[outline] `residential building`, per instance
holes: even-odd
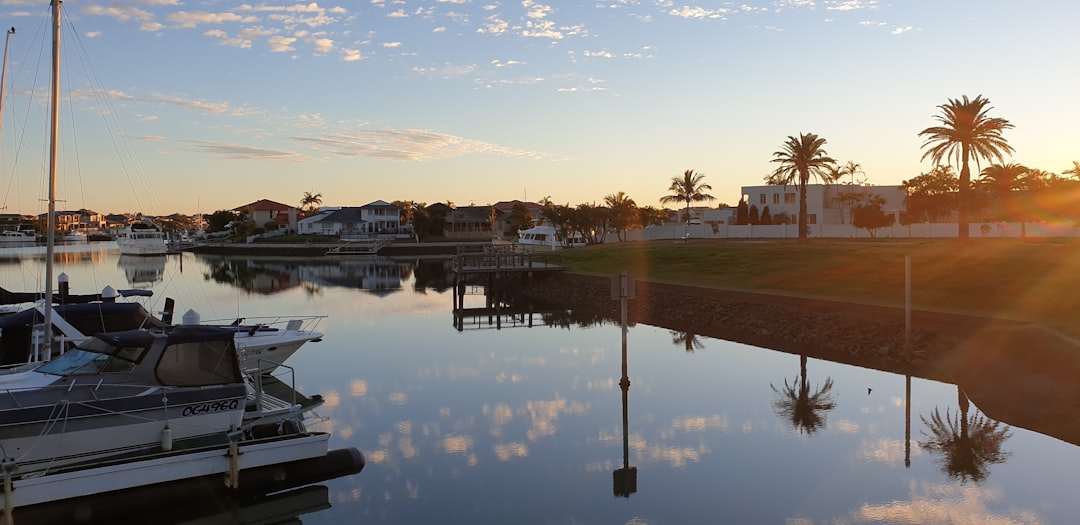
[[[298,208],[266,199],[262,199],[245,205],[237,207],[232,210],[243,215],[260,227],[272,221],[278,224],[279,228],[284,228],[288,230],[296,230],[299,212]]]
[[[320,207],[316,214],[298,221],[298,233],[335,236],[362,236],[386,234],[397,234],[402,232],[400,221],[400,207],[378,200],[360,207]]]
[[[900,214],[905,211],[906,190],[900,185],[884,185],[808,184],[806,188],[807,202],[807,224],[812,225],[850,224],[851,207],[861,200],[877,195],[884,199],[882,210],[888,215],[893,215],[898,225],[900,221]],[[782,213],[791,216],[793,223],[797,223],[799,212],[799,188],[794,185],[766,185],[762,186],[742,186],[742,195],[748,206],[755,206],[761,214],[767,206],[772,217]]]

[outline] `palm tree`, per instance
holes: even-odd
[[[956,162],[960,167],[958,218],[960,239],[967,239],[969,235],[968,227],[969,221],[971,174],[969,162],[973,156],[978,167],[980,159],[1004,161],[1004,153],[1011,153],[1013,149],[1002,136],[1002,132],[1013,127],[1006,119],[987,116],[990,101],[979,95],[971,100],[966,95],[959,99],[949,99],[948,103],[938,106],[942,113],[933,117],[941,124],[925,129],[918,134],[926,138],[921,146],[927,149],[922,158],[929,158],[937,165],[944,159]]]
[[[692,202],[698,202],[715,200],[713,196],[704,192],[712,189],[710,185],[703,182],[704,174],[694,173],[694,170],[686,170],[682,177],[673,177],[669,190],[674,193],[662,197],[659,201],[662,204],[681,202],[686,202],[686,214],[684,224],[689,224],[689,209]]]
[[[978,181],[998,202],[998,216],[1002,221],[1019,220],[1022,226],[1021,237],[1026,237],[1025,218],[1027,214],[1017,198],[1017,192],[1027,190],[1025,176],[1030,170],[1025,166],[1013,163],[1003,164],[993,164],[982,170]]]
[[[865,175],[861,168],[861,164],[857,163],[853,161],[847,161],[841,169],[842,172],[850,177],[849,182],[850,186],[855,184],[855,175],[860,174]],[[860,183],[865,180],[860,178]]]
[[[834,159],[830,158],[822,147],[827,141],[813,133],[805,133],[797,137],[789,136],[781,150],[774,152],[772,162],[777,162],[781,164],[773,173],[766,177],[766,182],[770,184],[795,184],[799,189],[799,240],[806,240],[808,232],[807,219],[806,187],[812,175],[830,183],[829,168],[837,163]]]
[[[783,418],[795,429],[808,435],[824,427],[825,423],[825,412],[833,409],[836,405],[831,396],[831,389],[833,385],[831,378],[826,378],[825,384],[811,395],[806,373],[807,355],[800,355],[800,373],[796,382],[789,384],[786,378],[782,389],[769,385],[779,398],[773,401],[773,406],[777,414]]]
[[[317,206],[322,204],[321,193],[304,192],[304,194],[300,202],[301,208],[306,210],[309,213],[314,212]]]
[[[1073,161],[1072,160],[1073,164],[1072,168],[1063,171],[1062,175],[1070,176],[1076,179],[1080,179],[1080,161]]]
[[[929,439],[919,444],[926,450],[942,453],[941,465],[945,473],[952,478],[964,481],[970,479],[976,483],[988,477],[990,464],[1004,463],[1009,454],[1001,450],[1002,444],[1011,434],[1008,426],[1001,427],[999,422],[989,419],[978,413],[969,416],[970,403],[966,395],[958,385],[959,414],[953,416],[947,408],[944,418],[936,407],[928,421],[926,417],[920,417],[929,430],[929,434],[923,433]]]
[[[623,190],[619,192],[605,196],[605,204],[609,208],[611,215],[611,224],[615,231],[619,240],[624,241],[626,231],[636,226],[638,221],[638,216],[636,203]]]

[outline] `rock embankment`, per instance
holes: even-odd
[[[628,321],[661,327],[690,334],[719,338],[792,353],[903,373],[922,369],[982,326],[1003,322],[982,318],[933,312],[913,312],[910,348],[906,343],[905,315],[902,309],[781,295],[754,293],[642,281],[636,281],[636,298],[628,303]],[[611,277],[567,272],[523,285],[521,291],[527,296],[564,306],[576,311],[591,311],[613,320],[619,320],[619,302],[611,299]]]

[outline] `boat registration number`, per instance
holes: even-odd
[[[184,417],[238,409],[240,400],[236,399],[224,401],[219,401],[197,405],[186,406],[181,412]]]

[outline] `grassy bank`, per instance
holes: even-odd
[[[760,241],[709,240],[636,242],[609,244],[560,252],[563,263],[573,270],[601,273],[629,272],[646,279],[754,291],[800,295],[895,306],[904,306],[904,255],[911,255],[913,308],[936,310],[1039,322],[1073,336],[1080,336],[1080,245],[1073,241],[1022,241],[1014,239],[974,239],[963,244],[953,240],[871,241],[867,240]]]

